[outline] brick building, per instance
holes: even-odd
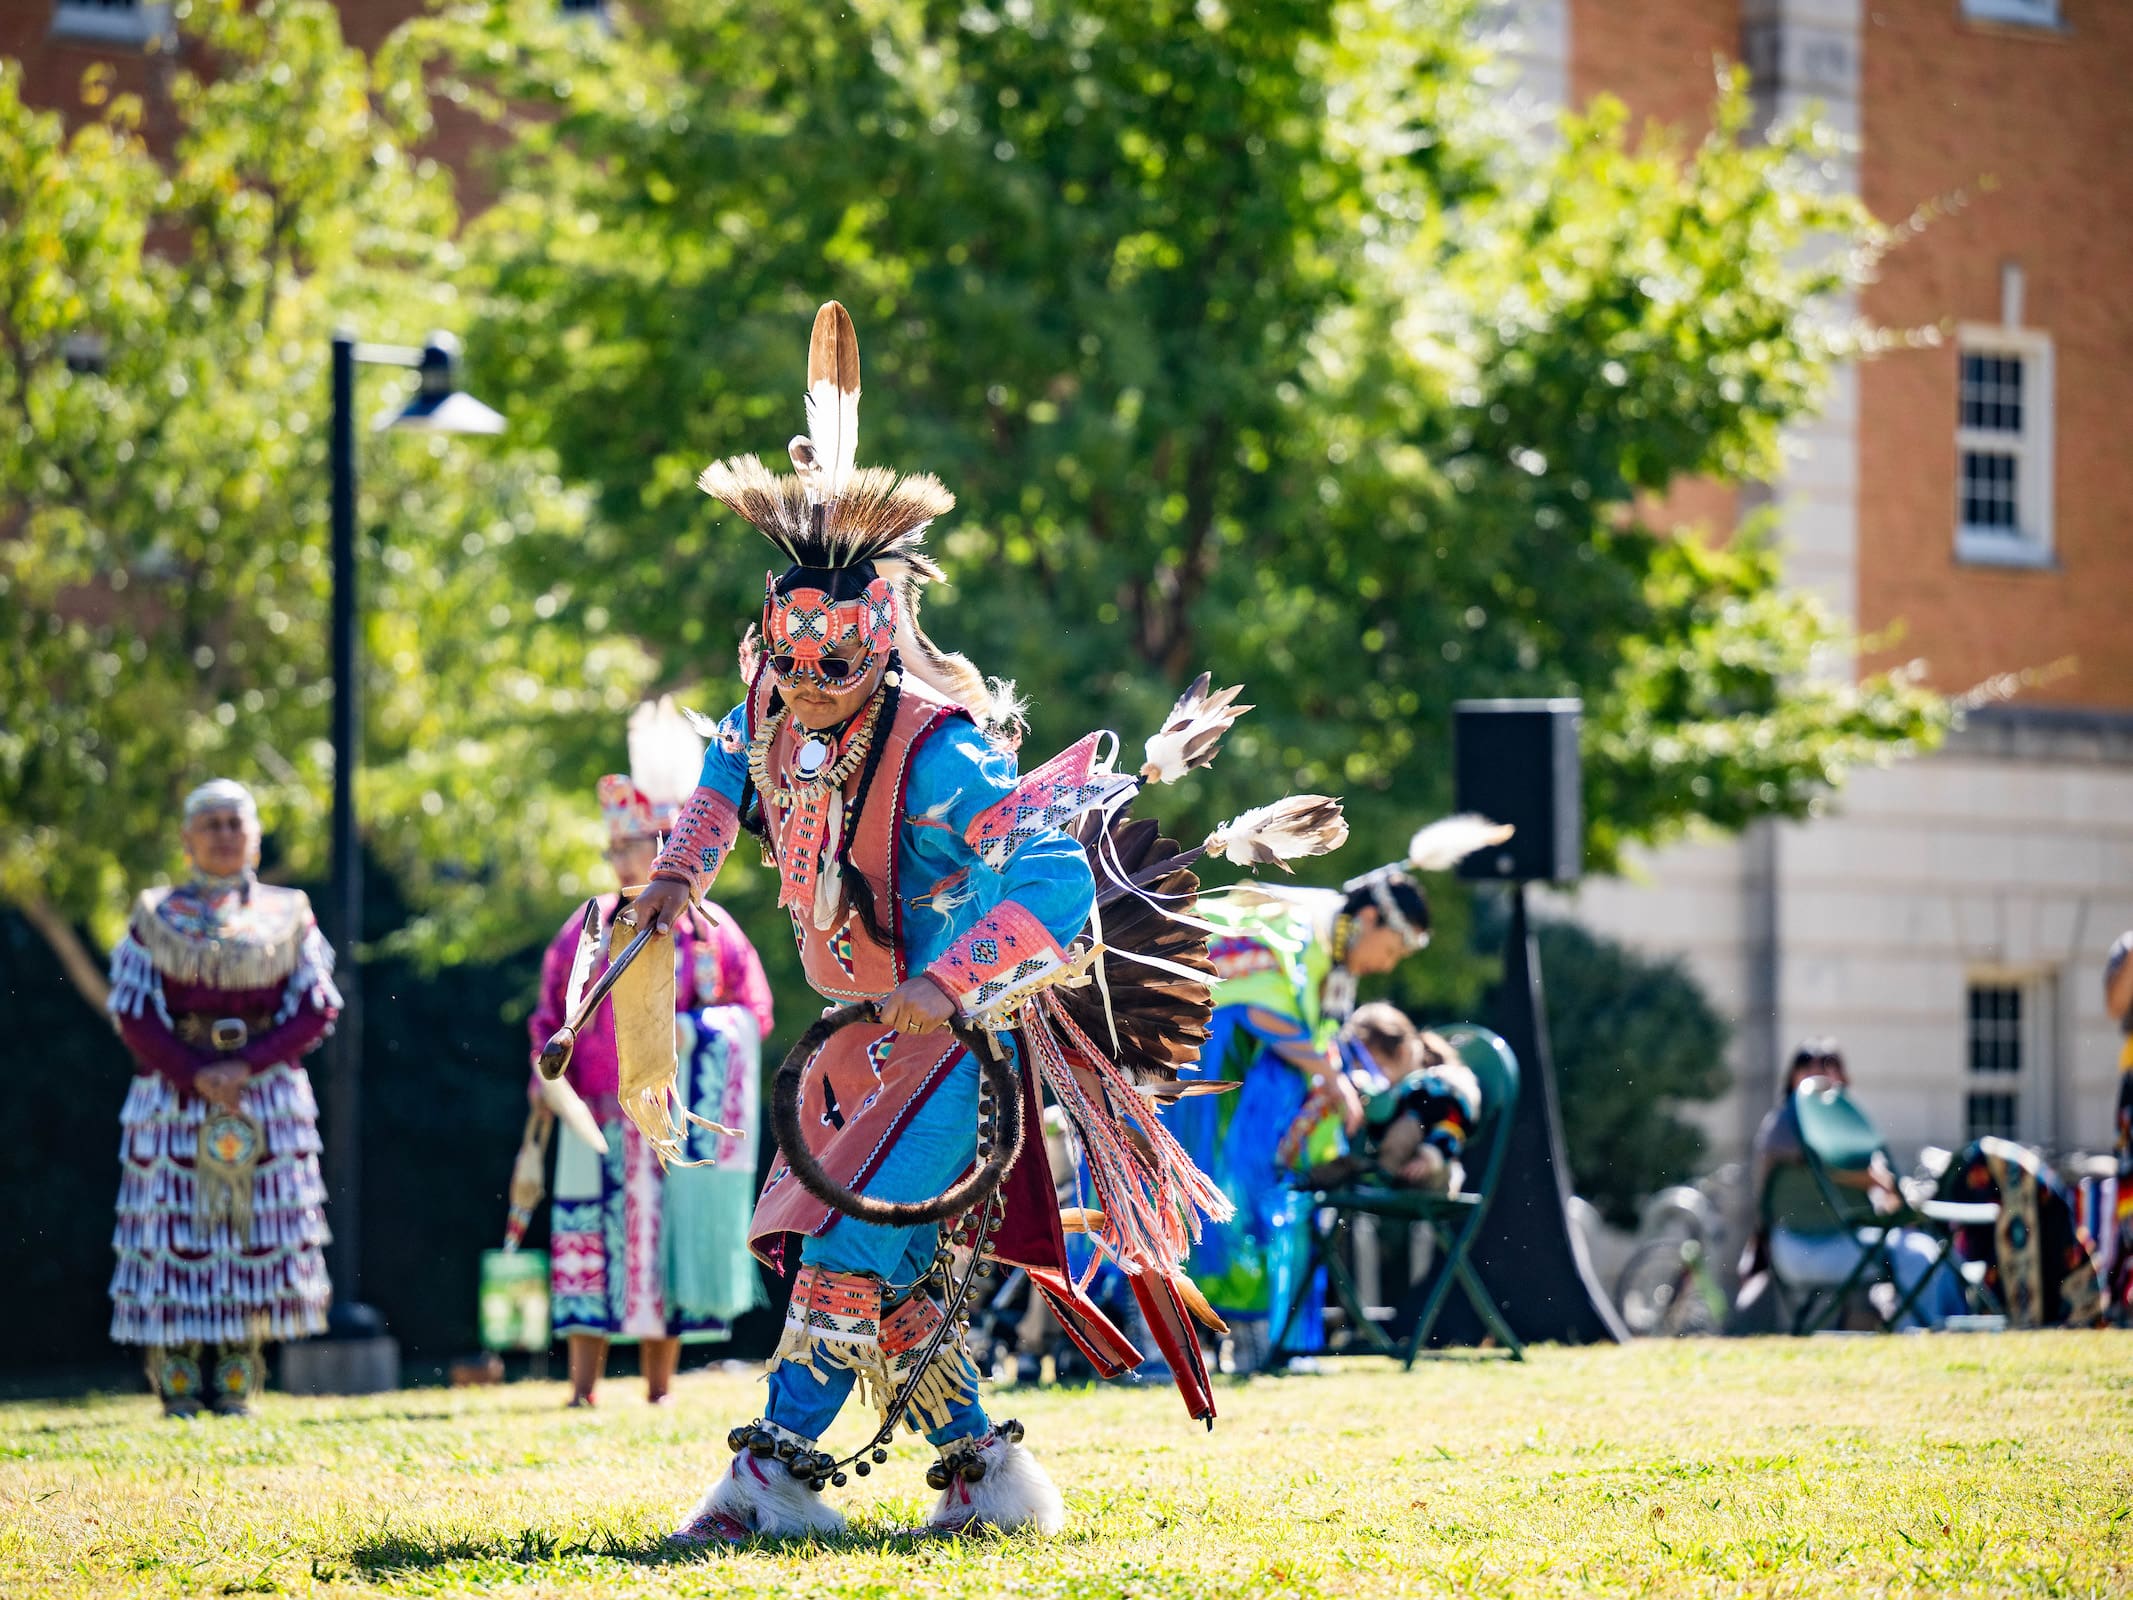
[[[1860,309],[1880,323],[1939,336],[1841,375],[1822,417],[1794,431],[1787,469],[1774,485],[1682,497],[1714,522],[1768,504],[1783,530],[1791,579],[1824,594],[1870,641],[1869,665],[1922,658],[1933,684],[1952,693],[2014,680],[1935,757],[1857,776],[1831,818],[1668,851],[1639,863],[1635,879],[1588,884],[1573,907],[1586,922],[1689,961],[1737,1024],[1734,1095],[1711,1116],[1720,1151],[1738,1151],[1771,1095],[1782,1055],[1799,1035],[1834,1033],[1849,1049],[1864,1099],[1903,1151],[1999,1130],[2065,1150],[2109,1142],[2118,1045],[2100,998],[2101,951],[2133,918],[2133,628],[2122,615],[2133,588],[2133,543],[2116,520],[2133,499],[2133,456],[2119,440],[2133,400],[2133,104],[2133,5],[2126,0],[1502,0],[1525,95],[1541,110],[1611,92],[1639,115],[1695,134],[1708,117],[1716,61],[1744,61],[1767,116],[1815,107],[1856,144],[1836,176],[1886,221],[1930,209],[1930,225],[1888,259]],[[151,91],[166,11],[149,0],[0,0],[0,53],[24,61],[32,99],[71,105],[82,69],[100,57],[116,63],[118,88]],[[344,8],[352,41],[373,46],[416,0],[361,0]]]
[[[1518,7],[1527,90],[1581,102],[1608,91],[1641,115],[1697,132],[1706,117],[1714,57],[1744,62],[1766,116],[1815,106],[1856,144],[1839,174],[1885,222],[1927,213],[1923,232],[1889,256],[1859,308],[1883,327],[1934,330],[1938,341],[1883,355],[1841,378],[1821,419],[1796,430],[1782,479],[1741,499],[1771,504],[1783,531],[1789,575],[1856,619],[1875,666],[1920,658],[1934,686],[1958,695],[1991,683],[1998,692],[1936,756],[1857,776],[1829,818],[1666,851],[1640,862],[1636,879],[1587,884],[1574,908],[1589,923],[1689,960],[1737,1024],[1735,1094],[1712,1118],[1721,1150],[1742,1149],[1796,1037],[1831,1033],[1845,1043],[1862,1096],[1902,1153],[2000,1131],[2062,1151],[2109,1147],[2119,1043],[2101,1000],[2101,955],[2133,915],[2133,542],[2118,519],[2133,497],[2133,458],[2121,441],[2133,389],[2133,177],[2133,7],[2116,0],[1530,0]]]

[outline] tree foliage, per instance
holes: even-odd
[[[172,138],[154,151],[141,137],[142,106],[88,79],[89,113],[74,130],[22,103],[17,66],[0,65],[0,898],[113,934],[131,891],[173,865],[176,798],[206,775],[236,775],[259,788],[289,876],[320,873],[330,769],[326,665],[328,336],[344,323],[375,339],[413,341],[458,319],[456,217],[447,176],[410,152],[427,116],[420,79],[406,59],[370,61],[341,41],[335,8],[318,0],[213,1],[177,7],[196,72],[171,68],[161,82]],[[374,851],[434,913],[429,948],[446,956],[529,936],[528,903],[541,907],[587,863],[588,808],[551,799],[554,778],[619,753],[618,720],[646,675],[643,655],[593,614],[553,628],[551,577],[585,525],[587,504],[537,451],[485,451],[387,436],[359,443],[366,741],[360,793]],[[362,403],[390,398],[374,377]]]
[[[1667,1185],[1696,1175],[1706,1146],[1701,1130],[1678,1115],[1681,1105],[1713,1100],[1728,1084],[1725,1055],[1729,1031],[1693,977],[1677,960],[1656,961],[1569,921],[1541,921],[1536,930],[1567,1156],[1575,1189],[1617,1226],[1634,1227],[1644,1198]]]
[[[1691,148],[1636,137],[1605,102],[1538,143],[1505,122],[1502,87],[1462,1],[863,0],[848,10],[761,0],[647,0],[600,29],[485,0],[415,22],[366,62],[319,0],[180,5],[202,73],[169,72],[171,145],[152,155],[122,99],[68,134],[0,77],[0,641],[0,894],[113,925],[126,889],[166,862],[173,798],[211,768],[261,780],[296,875],[318,868],[324,791],[325,333],[344,321],[381,340],[468,322],[476,386],[512,416],[508,448],[365,441],[366,808],[374,848],[428,913],[418,943],[449,959],[524,933],[581,886],[593,836],[583,785],[619,755],[616,716],[648,681],[721,702],[767,554],[692,487],[710,455],[776,447],[796,426],[802,329],[820,297],[852,306],[867,354],[866,458],[941,471],[963,502],[934,537],[955,582],[931,604],[936,632],[1037,695],[1036,750],[1100,723],[1137,733],[1198,667],[1247,682],[1258,705],[1224,763],[1183,797],[1197,823],[1283,786],[1342,792],[1357,828],[1335,872],[1392,857],[1414,823],[1448,805],[1449,704],[1464,695],[1580,693],[1587,703],[1592,866],[1689,824],[1809,810],[1850,765],[1932,739],[1939,707],[1902,680],[1815,675],[1849,641],[1810,598],[1780,590],[1770,550],[1647,527],[1651,498],[1687,476],[1759,476],[1852,337],[1809,311],[1865,268],[1877,236],[1855,205],[1817,192],[1813,130],[1748,141],[1740,85],[1723,86],[1713,136]],[[433,126],[427,84],[506,126],[489,211],[462,231],[445,175],[413,153]],[[102,371],[65,359],[81,333],[101,337]],[[762,887],[741,865],[729,890],[752,907]]]
[[[1449,705],[1464,695],[1581,694],[1586,702],[1594,868],[1704,816],[1726,825],[1812,807],[1848,766],[1933,739],[1938,704],[1899,678],[1815,679],[1805,669],[1847,642],[1813,598],[1781,590],[1769,551],[1647,527],[1643,508],[1680,479],[1770,474],[1780,425],[1808,410],[1852,334],[1809,315],[1817,298],[1856,280],[1878,239],[1865,214],[1812,182],[1828,144],[1810,127],[1750,141],[1742,85],[1721,84],[1716,130],[1693,149],[1635,137],[1607,102],[1536,143],[1506,124],[1497,73],[1454,1],[862,0],[846,10],[755,0],[644,0],[608,31],[528,25],[521,9],[481,0],[424,25],[421,46],[457,63],[453,95],[510,126],[497,204],[470,237],[490,294],[472,336],[484,379],[512,397],[571,478],[595,486],[598,525],[564,619],[598,606],[645,640],[666,679],[732,696],[731,645],[757,604],[766,551],[692,488],[706,458],[777,447],[796,427],[806,318],[830,295],[853,309],[865,358],[862,459],[940,471],[962,502],[933,535],[955,584],[931,604],[937,633],[1035,692],[1039,750],[1097,723],[1137,732],[1197,668],[1245,681],[1258,708],[1193,799],[1199,819],[1282,785],[1344,793],[1357,829],[1336,871],[1393,857],[1413,825],[1449,804]]]

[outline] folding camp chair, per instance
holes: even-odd
[[[1459,1025],[1438,1031],[1475,1075],[1482,1101],[1476,1127],[1466,1146],[1470,1175],[1478,1165],[1479,1182],[1471,1189],[1451,1194],[1359,1184],[1309,1192],[1309,1250],[1294,1295],[1274,1343],[1273,1360],[1300,1353],[1286,1347],[1314,1291],[1318,1269],[1323,1267],[1355,1333],[1348,1346],[1333,1354],[1368,1352],[1400,1356],[1410,1369],[1427,1341],[1456,1282],[1486,1327],[1514,1360],[1523,1360],[1523,1348],[1472,1265],[1469,1254],[1500,1180],[1519,1086],[1519,1067],[1514,1055],[1499,1035],[1477,1026]],[[1367,1314],[1338,1245],[1356,1214],[1429,1227],[1439,1255],[1413,1329],[1403,1343],[1396,1343]]]
[[[1857,1253],[1848,1275],[1836,1286],[1786,1282],[1772,1261],[1772,1279],[1796,1306],[1790,1331],[1805,1335],[1828,1326],[1854,1292],[1893,1273],[1892,1237],[1899,1229],[1920,1229],[1936,1236],[1943,1245],[1934,1263],[1888,1313],[1873,1312],[1882,1331],[1893,1331],[1942,1272],[1952,1272],[1968,1300],[1978,1291],[1961,1269],[1950,1233],[1952,1227],[1996,1221],[1997,1206],[1930,1200],[1877,1212],[1866,1191],[1839,1183],[1835,1174],[1864,1172],[1886,1150],[1876,1129],[1843,1088],[1824,1079],[1808,1078],[1795,1091],[1793,1103],[1804,1160],[1776,1167],[1760,1200],[1764,1227],[1812,1236],[1841,1236],[1855,1243]]]

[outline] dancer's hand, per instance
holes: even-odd
[[[669,930],[690,905],[692,896],[689,886],[666,879],[656,879],[632,902],[621,909],[618,919],[624,926],[640,931],[648,927],[662,931]]]
[[[955,1002],[929,977],[921,973],[905,981],[879,1002],[878,1010],[883,1023],[903,1033],[920,1034],[936,1031],[946,1026],[955,1014]]]

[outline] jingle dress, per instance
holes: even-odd
[[[625,1342],[675,1337],[691,1343],[725,1339],[735,1318],[763,1303],[760,1279],[746,1240],[746,1222],[754,1199],[761,1041],[774,1025],[771,994],[756,951],[729,918],[713,908],[683,920],[675,936],[676,1008],[681,1040],[678,1089],[690,1110],[737,1133],[723,1134],[691,1125],[684,1155],[691,1164],[663,1167],[636,1124],[621,1111],[613,1013],[604,1007],[578,1035],[565,1078],[588,1106],[608,1143],[604,1156],[566,1126],[558,1134],[551,1246],[551,1314],[555,1331]],[[603,919],[596,933],[610,931],[621,897],[609,893],[571,915],[545,954],[539,1003],[528,1022],[534,1054],[565,1020],[572,968],[589,909]],[[595,980],[607,965],[603,955],[589,972]]]
[[[301,891],[261,884],[248,871],[231,880],[202,880],[143,893],[113,957],[109,1009],[138,1067],[122,1112],[111,1338],[156,1352],[150,1365],[168,1402],[176,1387],[242,1380],[245,1390],[258,1388],[258,1343],[301,1338],[323,1331],[330,1299],[316,1101],[301,1058],[329,1032],[341,1001],[332,981],[333,956]],[[219,1113],[194,1087],[202,1069],[239,1062],[251,1074],[240,1090],[238,1120]],[[245,1371],[199,1365],[213,1350]],[[224,1024],[224,1046],[215,1044],[216,1024]]]

